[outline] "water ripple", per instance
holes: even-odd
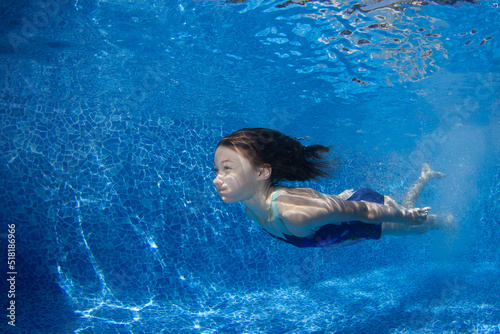
[[[448,22],[463,22],[462,18],[477,15],[491,24],[499,14],[493,11],[486,15],[483,8],[489,4],[474,4],[470,1],[438,1],[434,2],[386,0],[378,2],[366,1],[359,3],[355,1],[336,2],[330,1],[322,1],[250,2],[245,2],[245,13],[252,10],[261,10],[274,15],[272,24],[254,35],[259,42],[269,48],[269,52],[300,74],[312,75],[333,84],[337,97],[350,97],[355,91],[372,91],[375,87],[386,86],[418,81],[427,78],[450,62],[450,54],[462,52],[463,36],[469,34]],[[483,46],[493,39],[493,33],[484,33],[475,43],[475,47]]]

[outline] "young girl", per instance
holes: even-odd
[[[420,177],[406,194],[401,206],[393,200],[370,189],[362,189],[355,192],[347,190],[339,195],[325,195],[309,188],[278,186],[280,180],[303,181],[329,176],[327,170],[333,166],[327,161],[321,160],[322,155],[329,152],[328,148],[321,145],[303,146],[300,142],[277,131],[263,128],[245,128],[223,138],[217,146],[214,158],[216,177],[213,181],[222,200],[227,203],[241,202],[246,206],[245,213],[273,237],[299,247],[324,247],[342,244],[351,244],[361,240],[378,239],[385,235],[398,235],[421,234],[430,229],[440,228],[442,224],[435,215],[428,215],[429,207],[413,208],[423,188],[430,179],[444,177],[444,174],[432,170],[429,165],[424,164]]]

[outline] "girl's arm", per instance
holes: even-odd
[[[315,197],[292,196],[284,195],[279,198],[278,214],[287,228],[292,232],[293,230],[302,231],[317,228],[327,224],[338,224],[348,221],[361,221],[367,223],[377,223],[388,222],[406,224],[410,225],[421,224],[426,220],[429,207],[406,210],[402,210],[385,205],[370,202],[360,201],[345,201],[333,196],[328,196],[317,193]]]

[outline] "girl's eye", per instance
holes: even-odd
[[[228,166],[224,166],[223,169],[225,171],[232,169],[232,168]],[[214,168],[214,172],[217,174],[219,173],[219,169],[218,168]]]

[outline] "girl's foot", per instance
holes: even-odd
[[[422,167],[421,173],[421,177],[427,180],[430,180],[436,178],[444,178],[446,175],[444,173],[433,171],[429,164],[425,163],[424,163]]]

